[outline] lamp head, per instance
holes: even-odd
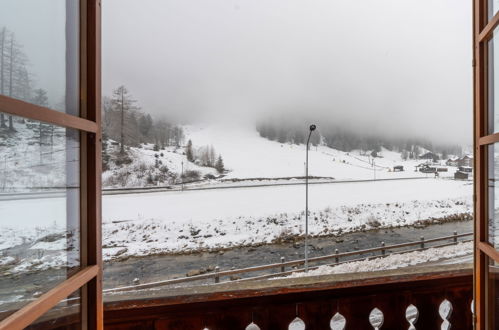
[[[310,124],[310,131],[312,131],[316,130],[316,125],[312,124],[311,126]]]

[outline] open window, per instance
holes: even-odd
[[[100,36],[100,1],[87,0],[7,1],[0,3],[0,153],[2,160],[0,179],[0,239],[3,253],[0,257],[0,329],[72,327],[97,329],[102,327],[100,220]]]
[[[498,146],[499,138],[498,129],[499,121],[498,102],[499,98],[498,67],[499,58],[497,33],[499,18],[497,1],[475,0],[474,5],[474,56],[475,78],[475,166],[476,170],[475,179],[475,296],[477,319],[477,329],[490,329],[497,328],[499,324],[499,307],[497,289],[499,253],[498,237],[499,233],[498,218],[498,201],[497,180],[499,173],[499,153]]]

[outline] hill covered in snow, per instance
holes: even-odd
[[[188,182],[217,184],[221,182],[232,181],[293,179],[305,177],[305,144],[282,143],[261,137],[253,126],[235,125],[191,125],[182,127],[185,135],[183,145],[160,149],[151,144],[128,148],[129,162],[119,162],[116,155],[119,149],[116,143],[109,143],[107,149],[111,159],[109,168],[103,175],[104,185],[110,187],[139,187],[172,185]],[[434,174],[423,174],[415,169],[427,160],[409,159],[404,160],[401,153],[382,148],[373,158],[370,151],[353,150],[349,153],[321,145],[311,147],[309,154],[309,173],[311,177],[341,180],[361,180],[418,177],[426,177]],[[212,167],[203,166],[199,156],[189,162],[186,145],[191,142],[194,155],[198,155],[204,150],[212,150],[216,158],[222,157],[225,169],[221,174]],[[456,169],[452,167],[445,167],[443,161],[441,167],[448,170],[440,176],[452,176]],[[394,166],[402,166],[404,171],[394,171]]]

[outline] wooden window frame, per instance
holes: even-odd
[[[499,25],[499,11],[489,21],[488,14],[488,0],[473,0],[473,49],[474,85],[474,193],[475,208],[474,212],[475,216],[474,245],[474,293],[475,329],[485,329],[493,315],[487,315],[488,308],[487,285],[488,259],[499,262],[499,251],[488,242],[488,163],[488,147],[499,141],[499,133],[490,134],[488,130],[488,81],[489,77],[488,62],[488,42],[493,36],[494,31]]]
[[[79,0],[80,17],[79,56],[80,70],[79,75],[80,113],[79,117],[4,96],[0,94],[0,112],[49,123],[63,127],[78,130],[80,134],[81,159],[80,163],[81,181],[80,194],[81,210],[80,215],[81,235],[80,244],[81,264],[80,271],[70,277],[32,302],[12,314],[0,322],[0,329],[23,329],[47,312],[62,300],[81,288],[81,317],[83,329],[103,329],[102,278],[101,227],[101,42],[101,0]]]

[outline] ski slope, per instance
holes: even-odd
[[[222,155],[226,167],[229,171],[225,178],[232,179],[263,178],[300,177],[305,176],[305,146],[273,141],[260,137],[254,127],[241,125],[234,126],[228,125],[221,126],[213,125],[205,126],[189,126],[185,128],[186,140],[191,140],[194,146],[207,145],[212,145],[218,153]],[[309,154],[309,176],[330,177],[339,180],[363,180],[377,178],[426,177],[430,175],[415,171],[415,166],[425,162],[424,160],[409,160],[403,161],[400,153],[390,151],[383,148],[381,155],[374,160],[375,166],[372,165],[372,157],[365,155],[361,155],[359,151],[345,152],[337,150],[324,146],[311,147]],[[403,165],[405,172],[393,172],[393,167],[397,165]],[[449,168],[447,172],[443,172],[440,176],[450,176],[454,174],[455,168]]]

